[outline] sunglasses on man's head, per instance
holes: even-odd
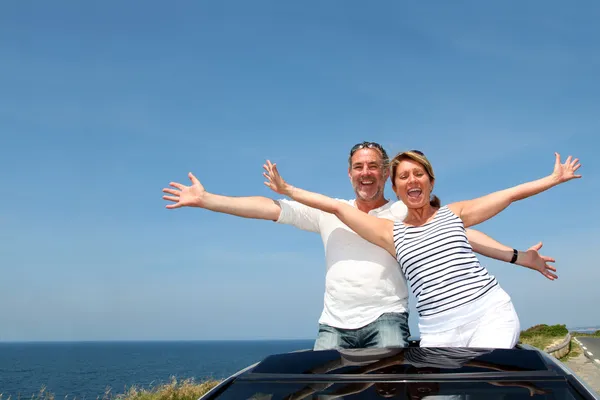
[[[368,148],[374,148],[378,149],[381,153],[385,155],[386,153],[382,146],[379,144],[375,142],[365,142],[367,141],[357,144],[351,148],[350,155],[351,156],[357,151],[361,149]]]
[[[425,156],[424,153],[419,150],[411,150],[409,151],[417,154],[418,154],[422,156]]]

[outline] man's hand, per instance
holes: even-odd
[[[176,188],[177,190],[169,188],[165,188],[161,191],[170,194],[173,196],[163,196],[163,199],[175,203],[166,205],[166,208],[173,209],[186,206],[199,207],[203,207],[203,199],[206,193],[205,189],[197,178],[190,172],[188,176],[193,185],[189,186],[186,186],[182,184],[174,182],[170,182],[169,186]]]
[[[548,264],[549,262],[554,263],[555,259],[545,256],[540,255],[539,252],[543,245],[541,241],[539,243],[531,247],[524,253],[524,257],[520,260],[517,261],[517,264],[526,267],[530,268],[539,272],[548,279],[553,280],[558,279],[557,275],[552,272],[556,272],[556,268]]]

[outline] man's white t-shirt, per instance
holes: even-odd
[[[389,312],[408,312],[408,290],[406,281],[395,258],[384,249],[363,239],[332,214],[308,207],[298,202],[283,199],[278,201],[281,207],[281,212],[277,223],[292,225],[300,229],[320,233],[323,241],[326,261],[326,272],[324,302],[324,308],[318,323],[342,329],[357,329],[374,321],[383,314]],[[394,221],[401,221],[406,217],[407,209],[403,202],[387,202],[381,207],[370,211],[369,214]],[[355,207],[355,200],[339,200],[351,205]]]

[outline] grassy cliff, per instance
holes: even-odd
[[[565,324],[552,325],[540,324],[531,327],[521,332],[520,337],[520,343],[528,344],[533,346],[542,350],[552,345],[559,343],[569,332]]]
[[[122,394],[113,394],[109,389],[103,396],[99,396],[96,400],[196,400],[219,383],[217,380],[208,380],[200,382],[195,382],[190,379],[179,381],[172,377],[172,382],[147,389],[132,387]],[[30,397],[22,397],[18,398],[4,397],[0,392],[0,400],[57,400],[53,394],[42,388],[38,394]],[[66,396],[65,400],[75,400],[77,398]]]

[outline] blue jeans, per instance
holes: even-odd
[[[314,350],[321,350],[345,348],[402,347],[408,347],[408,339],[410,335],[408,323],[408,313],[384,313],[378,319],[363,327],[356,329],[342,329],[323,324],[319,324],[319,332],[314,346]]]

